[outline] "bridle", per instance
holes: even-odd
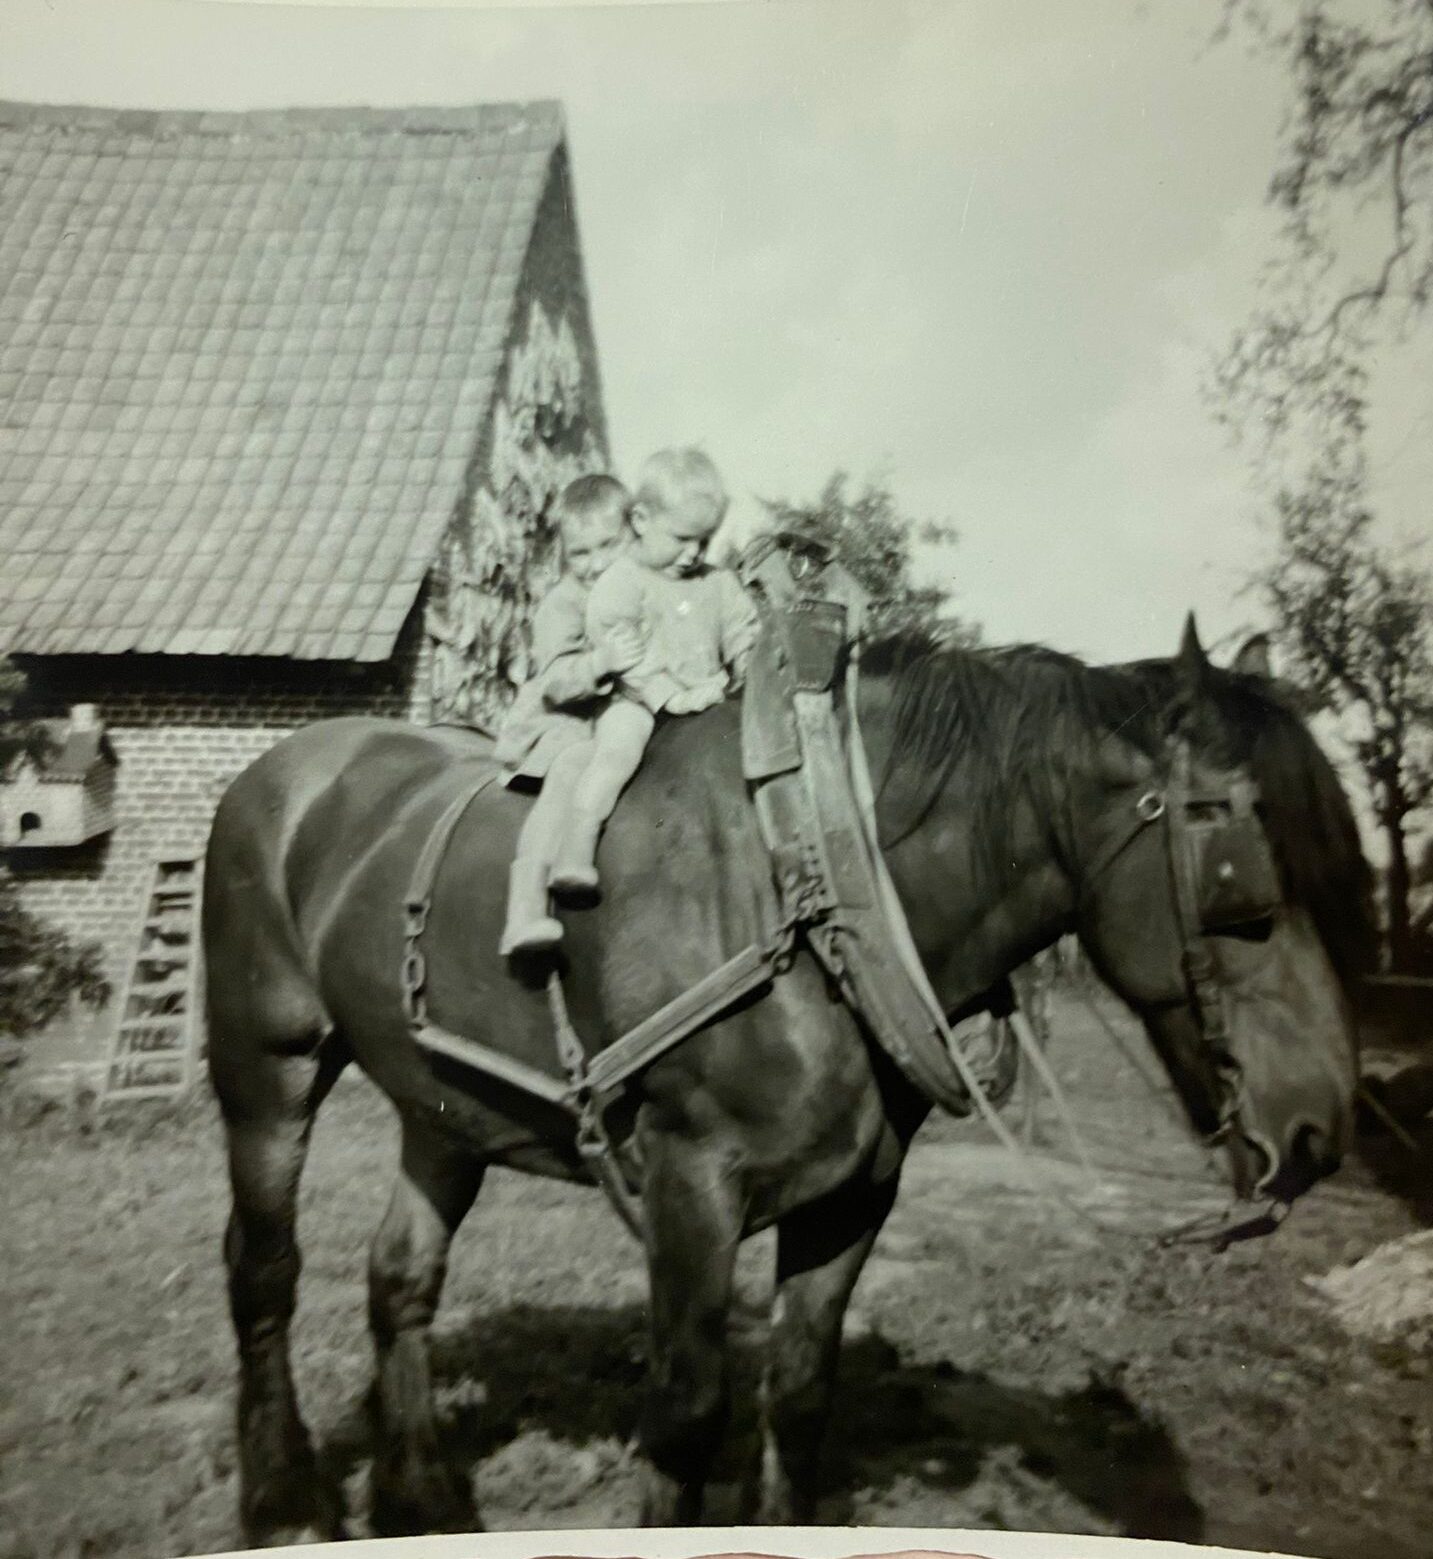
[[[1232,1050],[1227,996],[1219,980],[1209,938],[1266,923],[1283,901],[1275,858],[1257,814],[1258,787],[1240,771],[1223,771],[1214,782],[1195,784],[1188,738],[1171,736],[1168,772],[1163,788],[1150,788],[1140,794],[1123,826],[1081,872],[1081,897],[1147,829],[1160,824],[1180,941],[1184,995],[1220,1084],[1218,1126],[1205,1140],[1210,1149],[1226,1141],[1238,1123],[1243,1094],[1242,1070]]]

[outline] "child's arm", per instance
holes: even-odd
[[[669,699],[666,707],[668,714],[679,715],[699,713],[724,701],[727,691],[727,677],[724,673],[719,676],[680,690]]]
[[[760,620],[754,603],[734,572],[722,570],[720,574],[720,652],[723,663],[730,670],[730,687],[735,690],[743,682],[749,660],[759,632]]]
[[[533,619],[533,661],[545,704],[556,708],[586,702],[611,690],[614,674],[621,669],[621,646],[590,647],[588,643],[582,606],[564,592],[548,595],[539,606]]]
[[[606,646],[622,644],[624,635],[635,634],[640,642],[645,640],[640,583],[630,571],[614,567],[599,577],[589,594],[586,617],[586,634],[599,653]],[[661,712],[682,686],[663,667],[653,664],[649,655],[636,664],[621,669],[620,680],[624,691],[654,714]]]

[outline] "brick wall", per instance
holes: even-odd
[[[77,1011],[33,1044],[32,1076],[87,1071],[104,1060],[136,944],[155,861],[202,855],[217,799],[236,774],[285,734],[316,719],[357,714],[430,720],[430,644],[423,632],[426,590],[406,624],[393,659],[379,667],[198,657],[17,657],[32,687],[27,713],[35,717],[63,715],[73,703],[95,704],[118,756],[113,833],[74,850],[6,852],[24,905],[82,939],[99,941],[116,995],[108,1010],[92,1017]],[[553,159],[522,267],[506,350],[510,355],[526,327],[531,301],[540,301],[552,321],[567,320],[582,360],[585,421],[602,450],[607,442],[598,365],[565,151]],[[474,451],[466,490],[450,523],[454,534],[467,536],[473,493],[488,477],[493,457],[491,409],[474,433]]]
[[[106,1011],[93,1015],[77,1010],[34,1043],[33,1070],[41,1072],[103,1061],[136,945],[154,864],[159,859],[202,857],[217,801],[234,776],[284,735],[315,720],[351,714],[427,720],[426,650],[419,630],[421,604],[405,628],[393,659],[375,667],[293,662],[229,661],[197,657],[62,657],[21,660],[30,685],[26,711],[38,716],[63,715],[71,703],[94,703],[117,753],[114,832],[77,848],[6,852],[6,864],[25,907],[85,941],[99,941],[116,994]]]

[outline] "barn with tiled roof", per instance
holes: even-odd
[[[96,1059],[121,1016],[156,874],[200,858],[215,800],[235,772],[286,731],[321,715],[372,711],[417,719],[482,717],[522,674],[527,615],[551,568],[547,506],[562,481],[606,462],[606,436],[563,119],[555,103],[448,109],[179,113],[0,104],[0,648],[28,674],[33,712],[60,721],[72,706],[99,720],[117,761],[112,828],[86,840],[9,848],[6,861],[31,907],[105,946],[116,1002],[74,1045],[77,1058]]]

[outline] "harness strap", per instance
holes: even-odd
[[[747,579],[756,589],[764,627],[748,671],[746,733],[772,701],[793,712],[793,748],[802,761],[794,768],[772,762],[746,768],[763,836],[776,865],[786,907],[851,1009],[863,1019],[872,1038],[921,1093],[954,1115],[964,1117],[1009,1089],[1008,1049],[1001,1048],[990,1067],[975,1063],[949,1025],[928,980],[875,835],[874,801],[855,709],[863,592],[839,569],[816,586],[826,594],[811,594],[761,555]],[[843,740],[834,692],[843,692],[849,728]],[[747,759],[765,754],[769,741],[748,743]]]
[[[979,1114],[999,1134],[1005,1129],[987,1095],[1009,1080],[981,1079],[966,1056],[946,1017],[944,1008],[931,986],[878,840],[874,792],[859,722],[857,676],[859,640],[853,650],[847,685],[847,703],[850,725],[849,762],[858,818],[862,825],[873,875],[898,958],[915,993]],[[1017,1041],[1024,1042],[1017,1028]]]
[[[1164,816],[1167,808],[1166,798],[1159,790],[1151,789],[1140,796],[1135,805],[1133,817],[1105,845],[1083,869],[1081,886],[1086,891],[1123,852],[1144,829]]]
[[[528,1065],[480,1041],[456,1034],[425,1019],[411,1028],[413,1038],[423,1047],[520,1090],[553,1106],[566,1110],[571,1109],[571,1087],[560,1080],[537,1068]]]
[[[751,944],[590,1060],[569,1016],[562,981],[556,970],[549,972],[547,988],[559,1053],[569,1080],[559,1102],[578,1115],[578,1149],[626,1227],[640,1242],[644,1240],[640,1200],[620,1162],[620,1151],[614,1145],[606,1128],[606,1109],[623,1085],[675,1046],[749,994],[767,985],[789,955],[793,932],[787,926],[763,944]]]
[[[600,1052],[585,1066],[585,1085],[597,1094],[612,1093],[650,1064],[747,995],[769,983],[780,968],[791,947],[792,931],[788,925],[763,943],[749,945]]]
[[[606,1127],[604,1111],[587,1082],[587,1058],[585,1049],[570,1020],[561,979],[555,969],[548,974],[547,989],[559,1054],[569,1078],[569,1088],[564,1102],[578,1113],[577,1147],[596,1183],[600,1186],[625,1226],[638,1242],[645,1244],[640,1195],[628,1179]]]
[[[426,1023],[426,961],[419,945],[426,927],[437,872],[457,824],[470,806],[499,777],[496,768],[489,767],[476,783],[459,793],[441,814],[418,856],[404,901],[405,948],[401,972],[401,987],[405,1011],[411,1028],[417,1029]]]
[[[437,873],[457,826],[469,808],[498,776],[492,769],[448,803],[419,851],[404,900],[405,938],[400,985],[411,1036],[421,1046],[576,1117],[579,1151],[624,1223],[639,1241],[643,1238],[638,1200],[624,1173],[606,1127],[604,1110],[623,1085],[653,1062],[749,994],[769,984],[791,956],[795,925],[789,918],[764,942],[750,944],[590,1060],[569,1018],[560,977],[554,969],[548,976],[547,991],[565,1082],[486,1043],[446,1029],[428,1019],[426,1003],[427,967],[421,944],[427,925]]]

